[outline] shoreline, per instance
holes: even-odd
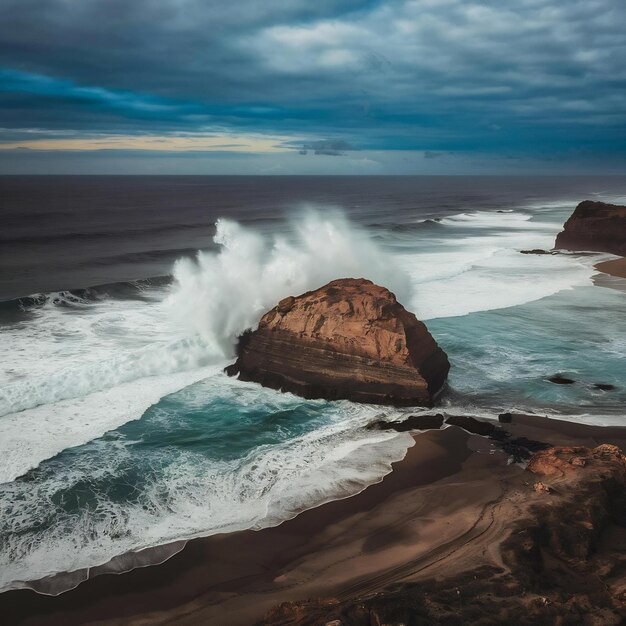
[[[626,279],[626,257],[619,258],[601,262],[594,265],[594,268],[602,272],[611,276]]]
[[[485,514],[512,490],[520,489],[529,476],[519,465],[507,465],[508,457],[493,441],[452,426],[445,429],[428,431],[415,435],[415,444],[382,480],[351,497],[322,504],[272,528],[245,531],[190,540],[183,549],[162,564],[142,567],[120,574],[101,574],[58,596],[44,596],[27,589],[0,593],[0,614],[7,616],[10,624],[81,624],[97,620],[101,624],[218,623],[225,626],[257,623],[271,609],[283,602],[325,597],[351,598],[374,592],[394,582],[449,576],[467,561],[463,546],[481,541],[476,535],[485,523]],[[543,417],[515,415],[512,423],[503,425],[512,436],[533,439],[556,445],[594,446],[610,442],[626,449],[626,426],[592,426]]]

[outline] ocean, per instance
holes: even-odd
[[[165,546],[136,558],[117,559],[111,568],[119,570],[165,558],[193,537],[274,525],[322,502],[351,495],[380,480],[413,443],[410,434],[366,430],[367,423],[419,411],[299,398],[228,378],[221,370],[233,360],[235,338],[280,299],[347,276],[369,278],[392,289],[405,306],[423,320],[451,360],[449,383],[437,410],[492,417],[503,411],[529,412],[597,424],[624,424],[626,397],[626,280],[598,274],[593,266],[610,254],[524,255],[519,250],[550,247],[577,203],[587,198],[625,203],[626,177],[0,177],[0,590],[28,587],[56,594],[77,585],[92,569],[126,553]],[[555,385],[547,379],[558,372],[574,378],[574,385]],[[615,385],[613,391],[598,390],[597,383]]]

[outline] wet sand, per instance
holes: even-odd
[[[345,599],[369,593],[395,582],[450,576],[467,564],[476,565],[477,554],[491,565],[498,559],[494,546],[506,535],[507,528],[494,523],[493,507],[513,506],[512,494],[528,488],[529,475],[518,465],[507,465],[508,457],[491,440],[472,435],[456,427],[416,435],[416,443],[383,481],[352,497],[309,510],[275,528],[229,534],[190,541],[182,551],[162,565],[138,569],[119,575],[99,575],[58,597],[43,596],[26,589],[0,594],[0,612],[4,623],[36,625],[113,624],[197,624],[244,625],[256,623],[272,607],[285,601],[324,597]],[[589,426],[531,416],[514,416],[513,423],[503,426],[515,436],[524,436],[557,445],[614,443],[626,449],[626,428]]]
[[[602,262],[595,265],[595,268],[600,271],[609,275],[621,278],[626,278],[626,258],[619,258],[611,260]]]

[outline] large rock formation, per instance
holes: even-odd
[[[423,324],[397,301],[393,293],[364,279],[341,279],[299,296],[286,298],[262,317],[257,330],[244,334],[240,339],[237,362],[225,369],[229,375],[239,374],[240,379],[258,382],[268,387],[292,392],[307,398],[344,399],[360,402],[400,405],[429,405],[446,380],[449,366],[446,354],[437,344]]]
[[[571,250],[583,250],[608,252],[619,255],[626,256],[626,206],[615,205],[591,201],[583,201],[576,208],[574,212],[564,225],[564,230],[556,237],[555,248]]]

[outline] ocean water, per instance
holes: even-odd
[[[279,299],[345,276],[363,276],[390,287],[404,305],[424,320],[451,360],[450,384],[440,400],[443,410],[489,416],[504,410],[528,411],[598,424],[623,424],[626,398],[626,280],[599,276],[592,266],[609,254],[522,255],[520,249],[548,248],[577,203],[585,198],[626,201],[626,178],[300,177],[0,177],[0,547],[0,590],[28,587],[55,594],[78,584],[94,568],[124,554],[209,534],[274,525],[326,500],[350,496],[382,478],[413,442],[410,435],[367,431],[368,422],[417,412],[339,402],[309,401],[227,378],[221,370],[232,360],[235,338]],[[557,372],[573,377],[575,385],[554,385],[546,379]],[[597,382],[615,385],[613,392],[596,389]]]

